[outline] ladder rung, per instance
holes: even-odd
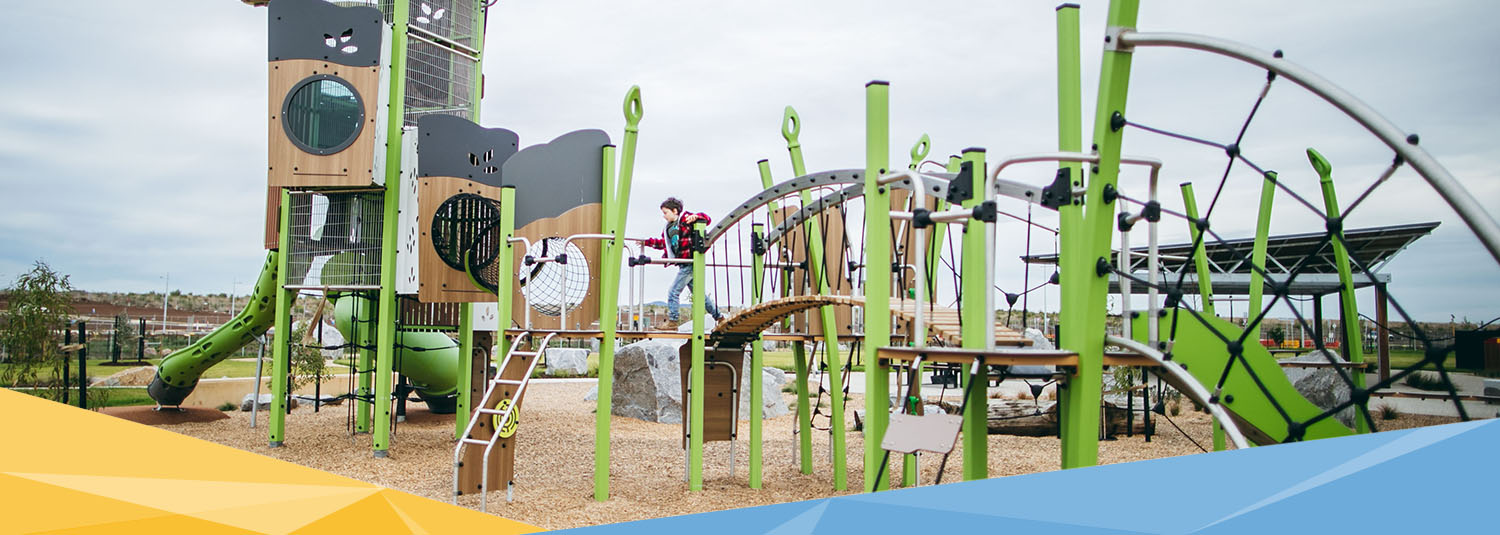
[[[500,384],[504,384],[519,385],[524,383],[520,380],[502,379],[497,379],[492,380],[493,383]]]
[[[483,414],[497,414],[495,415],[503,414],[503,411],[494,409],[481,408],[476,411]]]
[[[488,441],[484,440],[472,439],[466,438],[461,440],[462,443],[481,445],[489,445]]]
[[[539,352],[514,351],[513,350],[512,355],[531,356],[537,356],[541,353]]]

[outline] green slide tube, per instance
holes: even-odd
[[[395,362],[395,370],[410,380],[415,387],[415,391],[428,405],[428,410],[439,415],[455,413],[457,400],[457,380],[456,373],[460,355],[458,343],[445,334],[438,332],[423,332],[399,331],[395,335],[397,347]],[[368,298],[359,296],[344,296],[334,300],[334,315],[335,327],[347,337],[352,332],[355,323],[374,323],[373,305]]]
[[[194,389],[202,373],[266,332],[274,324],[277,251],[270,251],[255,286],[248,305],[230,321],[188,347],[174,353],[162,361],[148,391],[153,400],[164,406],[179,406]],[[396,337],[401,348],[397,354],[397,371],[410,379],[416,386],[416,393],[427,402],[432,413],[452,413],[455,407],[457,385],[454,373],[459,354],[457,343],[442,333],[416,332],[399,332]],[[367,299],[347,297],[335,301],[335,325],[342,334],[349,335],[356,312],[368,315],[369,304]]]
[[[248,303],[232,320],[191,345],[166,357],[158,366],[157,373],[146,391],[161,406],[176,406],[181,404],[195,388],[202,373],[267,331],[274,321],[276,306],[275,298],[277,265],[277,251],[269,251]]]

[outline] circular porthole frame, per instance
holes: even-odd
[[[298,81],[285,95],[280,109],[281,123],[284,136],[295,146],[299,149],[310,154],[324,156],[338,153],[346,149],[359,139],[363,131],[365,120],[365,105],[363,97],[357,88],[347,80],[331,74],[317,74]],[[333,80],[350,90],[357,104],[358,114],[355,128],[351,135],[340,143],[327,149],[320,149],[308,145],[292,133],[290,125],[287,119],[287,111],[292,102],[292,97],[311,84],[324,80]]]

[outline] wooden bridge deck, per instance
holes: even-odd
[[[866,307],[863,297],[812,295],[786,297],[758,304],[738,311],[724,319],[710,335],[716,342],[741,343],[756,336],[792,314],[825,306]],[[959,311],[951,308],[933,306],[929,304],[924,314],[929,336],[938,338],[951,345],[961,344]],[[1012,347],[1025,347],[1031,345],[1031,341],[1012,329],[996,325],[994,334],[997,346]],[[917,304],[915,300],[893,299],[890,305],[890,312],[903,322],[911,322],[915,319]]]

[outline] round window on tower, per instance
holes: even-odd
[[[299,82],[288,94],[282,107],[282,123],[285,134],[301,150],[318,155],[327,155],[336,153],[350,146],[360,134],[365,119],[363,102],[357,91],[344,80],[331,75],[316,75]]]

